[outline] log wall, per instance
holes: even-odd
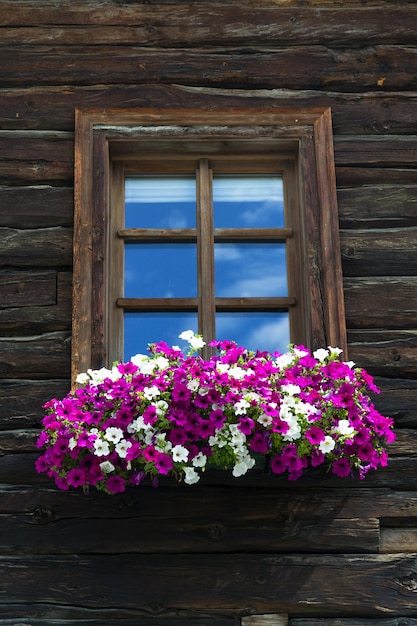
[[[0,0],[0,625],[195,626],[417,626],[417,412],[416,408],[417,318],[417,2],[395,0],[87,0]],[[247,106],[332,108],[349,357],[373,373],[382,392],[375,402],[380,411],[395,418],[398,436],[389,467],[361,481],[343,481],[315,472],[295,484],[259,473],[234,481],[213,473],[206,476],[200,486],[187,488],[166,481],[157,491],[146,487],[112,498],[101,494],[61,493],[34,470],[35,444],[45,400],[67,393],[70,374],[74,119],[74,108],[199,107]]]

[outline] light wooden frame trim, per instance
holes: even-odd
[[[296,164],[303,223],[302,250],[290,250],[292,262],[298,265],[299,276],[304,276],[305,342],[311,348],[330,345],[339,346],[347,358],[347,346],[340,249],[331,119],[330,109],[281,110],[277,109],[224,109],[220,111],[207,111],[192,109],[165,110],[146,108],[130,110],[77,109],[75,113],[75,186],[72,363],[72,381],[80,371],[107,364],[106,336],[113,332],[114,317],[107,314],[109,288],[106,284],[108,273],[106,254],[109,246],[109,229],[113,220],[111,206],[121,204],[120,192],[111,183],[111,179],[118,176],[117,159],[137,158],[138,147],[144,154],[157,138],[162,149],[173,141],[186,154],[184,138],[196,142],[196,146],[211,146],[214,154],[229,142],[239,142],[242,153],[247,150],[269,154],[274,152],[297,154]]]

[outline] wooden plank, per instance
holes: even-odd
[[[406,379],[384,378],[376,377],[375,381],[381,392],[379,395],[373,398],[376,408],[382,413],[395,418],[396,425],[400,428],[417,428],[417,408],[415,404],[415,399],[417,392],[417,381],[412,379]]]
[[[152,507],[145,514],[140,512],[121,518],[102,514],[100,518],[85,514],[81,518],[70,512],[64,517],[57,517],[55,502],[51,502],[51,508],[37,507],[31,512],[4,514],[0,515],[0,547],[2,555],[15,555],[17,545],[19,554],[117,554],[135,553],[139,554],[194,553],[208,554],[219,553],[315,553],[325,554],[338,553],[377,553],[379,548],[379,520],[372,518],[356,518],[332,520],[321,516],[319,512],[308,519],[296,520],[289,515],[286,521],[281,521],[282,514],[264,519],[259,515],[254,518],[247,514],[239,518],[227,508],[218,508],[213,498],[211,509],[204,518],[194,509],[199,500],[195,499],[193,506],[156,517],[152,516]],[[6,431],[0,438],[0,450],[7,454],[8,440]],[[25,437],[21,434],[21,451],[25,451]],[[180,494],[178,503],[183,501]],[[163,491],[159,497],[164,498]]]
[[[417,163],[417,137],[413,136],[405,137],[401,136],[389,137],[366,138],[360,137],[336,137],[334,147],[335,159],[337,166],[368,164],[374,166],[388,166],[395,167],[404,166]]]
[[[224,52],[224,46],[191,50],[171,49],[165,50],[131,46],[74,46],[44,45],[34,46],[2,47],[3,69],[3,84],[8,87],[31,86],[35,74],[39,85],[81,85],[122,83],[127,84],[157,83],[236,88],[344,90],[348,87],[357,91],[376,90],[412,90],[417,88],[417,77],[414,71],[416,56],[415,46],[399,47],[389,45],[344,49],[305,45],[288,48],[245,50],[229,49],[227,57],[221,56]]]
[[[346,612],[351,614],[386,617],[387,613],[413,616],[415,609],[415,594],[412,589],[415,579],[414,569],[415,555],[399,556],[340,556],[206,555],[203,559],[198,555],[165,555],[162,568],[160,555],[133,555],[97,556],[4,557],[0,558],[0,570],[4,591],[0,599],[1,604],[20,603],[48,603],[77,605],[86,608],[113,608],[126,609],[158,607],[161,612],[166,608],[196,610],[204,606],[206,610],[242,611],[242,598],[251,613],[269,614],[278,608],[282,612],[322,616],[326,614]],[[334,593],[333,581],[338,580],[338,593]]]
[[[338,203],[340,224],[341,228],[389,228],[412,227],[417,225],[417,185],[374,185],[361,186],[338,189]]]
[[[13,258],[13,267],[70,267],[72,263],[72,230],[68,228],[58,227],[39,229],[22,229],[0,228],[0,237],[2,244],[0,251],[0,268],[10,266],[10,259]]]
[[[398,228],[374,229],[360,229],[354,231],[342,230],[340,234],[341,240],[341,252],[344,277],[359,276],[415,276],[417,272],[417,250],[416,246],[417,226],[404,229]]]
[[[30,307],[35,305],[44,306],[55,304],[57,299],[57,295],[56,272],[49,271],[31,272],[19,272],[7,270],[0,271],[0,281],[2,286],[0,307],[1,309],[14,307],[18,308],[23,307]]]
[[[404,278],[384,277],[377,278],[345,278],[344,283],[344,293],[347,328],[384,328],[389,320],[390,329],[415,329],[417,325],[417,314],[415,304],[415,295],[417,291],[417,278],[413,276]]]
[[[2,187],[0,195],[0,226],[14,228],[42,228],[58,226],[73,227],[73,188],[55,187],[44,185],[36,186],[24,186]]]
[[[366,337],[362,331],[353,331],[349,336],[349,358],[359,364],[374,376],[406,377],[415,378],[415,366],[417,355],[417,331],[394,331],[396,338],[387,335],[386,331],[380,331],[368,331]],[[357,340],[363,338],[363,343]]]
[[[70,340],[69,333],[61,332],[54,332],[38,336],[4,339],[0,339],[0,352],[1,356],[0,367],[0,375],[4,378],[31,378],[35,379],[60,378],[68,378],[70,371]]]
[[[42,132],[32,131],[23,132],[19,131],[10,131],[2,130],[0,134],[0,180],[6,184],[17,181],[28,181],[41,182],[45,184],[60,181],[73,181],[73,165],[74,161],[73,152],[73,133]]]
[[[242,626],[288,626],[289,622],[288,619],[288,615],[284,614],[270,614],[266,615],[254,615],[242,617],[241,622]]]
[[[340,166],[336,168],[337,182],[338,189],[346,187],[350,187],[364,185],[374,185],[381,183],[392,185],[413,185],[417,183],[417,168],[404,168],[394,167],[390,168],[384,167],[366,167]]]
[[[410,553],[414,552],[417,544],[417,527],[400,528],[381,528],[381,540],[380,551],[382,554],[387,553]]]
[[[321,92],[312,90],[262,89],[253,90],[220,88],[192,87],[177,85],[124,85],[116,84],[109,86],[94,85],[89,86],[46,86],[36,85],[18,89],[1,89],[2,106],[0,112],[0,121],[2,128],[11,130],[20,129],[73,131],[74,125],[74,109],[92,107],[97,108],[103,105],[104,98],[107,108],[136,108],[138,101],[150,103],[155,107],[224,107],[225,101],[232,106],[248,108],[248,98],[252,106],[303,109],[313,107],[325,108],[331,107],[334,134],[356,135],[415,134],[415,119],[413,114],[417,94],[412,91],[398,93],[373,91],[358,93]],[[51,100],[54,104],[54,111],[51,117]]]
[[[31,275],[22,272],[22,283],[28,289],[22,289],[21,297],[26,294],[28,298],[27,305],[18,307],[15,305],[8,308],[0,308],[0,324],[3,336],[31,335],[64,330],[71,331],[72,282],[72,272],[53,272],[53,282],[45,279],[44,288],[48,285],[55,290],[55,301],[51,297],[49,302],[47,293],[40,291],[38,295],[35,290],[42,278],[33,280]],[[43,276],[49,272],[39,272]],[[42,293],[44,297],[44,303],[42,303]]]
[[[359,618],[320,618],[318,623],[316,619],[304,618],[297,618],[291,619],[290,625],[293,626],[417,626],[417,619],[403,617],[381,618],[374,619],[374,618],[361,617]]]
[[[76,1],[65,7],[40,6],[35,3],[16,2],[11,6],[9,2],[3,0],[0,4],[0,24],[8,27],[2,29],[2,40],[4,44],[33,43],[78,44],[87,41],[93,44],[105,44],[116,45],[139,42],[143,45],[183,46],[210,45],[224,41],[240,45],[269,44],[292,45],[294,41],[301,43],[327,44],[336,43],[340,45],[361,41],[397,44],[414,42],[414,35],[417,24],[417,11],[414,5],[401,6],[391,4],[388,25],[386,13],[377,6],[350,6],[348,1],[336,8],[332,5],[337,3],[321,2],[321,7],[307,6],[287,6],[273,6],[271,2],[239,4],[235,2],[216,3],[212,2],[207,6],[183,3],[154,3],[151,8],[146,5],[115,5],[110,2],[82,4]]]
[[[52,380],[43,381],[3,379],[0,383],[0,429],[17,428],[30,428],[34,426],[39,426],[44,413],[42,407],[45,402],[54,397],[60,398],[65,396],[69,389],[70,385],[68,380]]]

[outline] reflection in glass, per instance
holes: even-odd
[[[224,176],[220,175],[213,177],[214,228],[277,228],[284,227],[283,177],[272,175],[242,175]]]
[[[190,329],[197,333],[197,328],[198,324],[197,313],[189,312],[125,312],[124,319],[124,359],[127,360],[132,356],[139,353],[146,354],[149,343],[157,343],[164,340],[170,347],[176,345],[188,352],[188,344],[182,340],[179,339],[179,335],[182,331]]]
[[[215,245],[215,288],[217,297],[278,297],[287,296],[286,248],[284,243],[220,243]]]
[[[286,352],[290,343],[289,314],[285,312],[221,312],[216,314],[216,340],[230,340],[234,341],[239,345],[254,351],[258,350],[271,352],[278,351],[282,353]]]
[[[195,176],[155,176],[141,176],[127,177],[125,183],[125,228],[195,228],[196,222],[196,189]]]
[[[134,243],[125,245],[125,297],[167,298],[172,297],[196,297],[197,291],[196,245],[191,243],[164,244],[152,243],[140,244]]]

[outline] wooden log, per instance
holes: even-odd
[[[415,555],[341,556],[217,555],[167,555],[163,559],[163,568],[160,555],[124,555],[3,557],[0,561],[0,573],[5,594],[0,597],[0,604],[21,603],[51,603],[91,608],[148,609],[163,612],[166,608],[196,610],[204,606],[206,610],[237,611],[262,614],[280,612],[322,616],[334,614],[379,616],[385,617],[389,614],[413,615],[415,611]],[[338,580],[338,593],[334,593],[334,579]]]
[[[291,619],[290,625],[293,626],[417,626],[417,619],[406,617],[380,618],[375,619],[373,618],[362,617],[358,618],[332,618],[324,619],[320,618],[320,620],[307,618],[297,618]]]
[[[342,188],[338,190],[338,202],[340,226],[345,229],[362,228],[390,228],[413,227],[417,225],[417,185],[371,185],[362,187]]]
[[[337,185],[339,189],[346,187],[350,187],[364,185],[374,185],[381,183],[392,185],[413,185],[417,183],[417,168],[402,168],[394,167],[390,168],[380,167],[369,167],[338,166],[336,170]]]
[[[0,251],[0,267],[9,267],[13,258],[13,267],[41,268],[46,267],[70,267],[72,263],[72,229],[58,227],[39,229],[22,229],[0,228],[0,237],[2,244]]]
[[[44,381],[32,380],[10,380],[4,379],[0,381],[0,430],[15,428],[31,428],[35,426],[39,426],[44,413],[42,408],[43,404],[52,398],[56,397],[60,398],[64,397],[69,390],[70,384],[69,380],[54,380],[52,379]]]
[[[17,378],[50,379],[68,378],[70,369],[70,338],[69,333],[61,332],[54,332],[38,336],[4,339],[0,339],[0,374],[5,378]]]
[[[0,276],[5,282],[9,292],[14,292],[8,297],[9,308],[0,308],[0,324],[3,336],[32,335],[65,330],[71,331],[72,279],[72,272],[13,272],[9,274],[0,271]]]
[[[349,357],[374,376],[391,376],[395,378],[415,378],[415,367],[417,352],[417,336],[416,331],[397,331],[394,338],[383,331],[370,331],[366,337],[361,331],[355,331],[349,334]],[[363,344],[357,340],[362,338]]]
[[[415,551],[417,536],[417,529],[414,524],[414,527],[400,528],[381,528],[381,536],[380,553],[411,553]]]
[[[0,23],[3,27],[2,40],[4,44],[39,43],[79,44],[88,41],[92,44],[131,44],[174,46],[216,45],[225,42],[234,45],[247,45],[266,44],[293,45],[294,41],[307,44],[351,44],[363,41],[368,43],[413,44],[417,22],[417,13],[415,5],[390,5],[388,25],[386,13],[377,6],[349,6],[350,2],[334,7],[336,3],[322,2],[320,7],[308,6],[287,6],[275,6],[270,2],[257,2],[255,6],[242,6],[235,2],[211,3],[209,9],[204,5],[154,3],[151,8],[146,4],[120,4],[116,6],[110,2],[82,4],[78,1],[64,8],[51,5],[39,7],[35,2],[23,3],[2,1],[0,5]]]
[[[352,231],[342,230],[340,234],[343,271],[344,276],[348,277],[355,276],[415,276],[417,272],[417,262],[416,241],[417,227],[404,229],[392,228],[371,230],[365,229]]]
[[[415,329],[417,325],[417,314],[414,301],[417,288],[417,278],[412,276],[406,278],[384,277],[377,278],[345,278],[344,283],[344,289],[346,322],[348,328],[384,328],[388,322],[391,329]]]
[[[67,227],[73,227],[73,188],[55,187],[45,185],[25,186],[2,187],[0,195],[0,226],[14,228],[42,228],[62,226]]]
[[[53,85],[130,84],[156,83],[236,88],[284,88],[288,89],[339,90],[412,90],[417,88],[417,78],[415,72],[416,54],[414,46],[402,47],[383,45],[353,49],[343,49],[304,45],[288,48],[242,50],[230,47],[224,56],[224,46],[189,50],[172,48],[168,50],[131,46],[89,46],[21,45],[2,48],[3,70],[3,83],[11,87],[30,87],[36,74],[38,85]]]
[[[16,89],[3,88],[0,92],[2,100],[0,120],[3,129],[20,129],[74,131],[74,108],[100,108],[105,100],[106,108],[137,108],[140,101],[141,106],[181,108],[187,107],[220,108],[225,106],[245,107],[250,106],[305,109],[317,107],[324,108],[331,107],[334,135],[360,135],[415,134],[415,118],[413,114],[417,94],[411,91],[398,93],[373,91],[361,93],[322,92],[311,90],[268,89],[262,90],[197,87],[181,85],[157,85],[153,84],[135,85],[116,84],[112,85],[96,85],[95,81],[91,86],[44,86],[38,85]],[[54,103],[52,116],[50,102]]]
[[[376,408],[382,413],[389,416],[394,417],[396,425],[400,428],[417,428],[417,408],[415,403],[415,399],[417,392],[417,381],[412,379],[406,379],[384,378],[376,377],[375,381],[381,393],[373,398]]]
[[[391,137],[364,138],[352,137],[339,137],[335,138],[334,149],[335,161],[338,166],[367,164],[374,166],[387,166],[394,167],[405,166],[417,163],[417,156],[416,137],[389,136]]]

